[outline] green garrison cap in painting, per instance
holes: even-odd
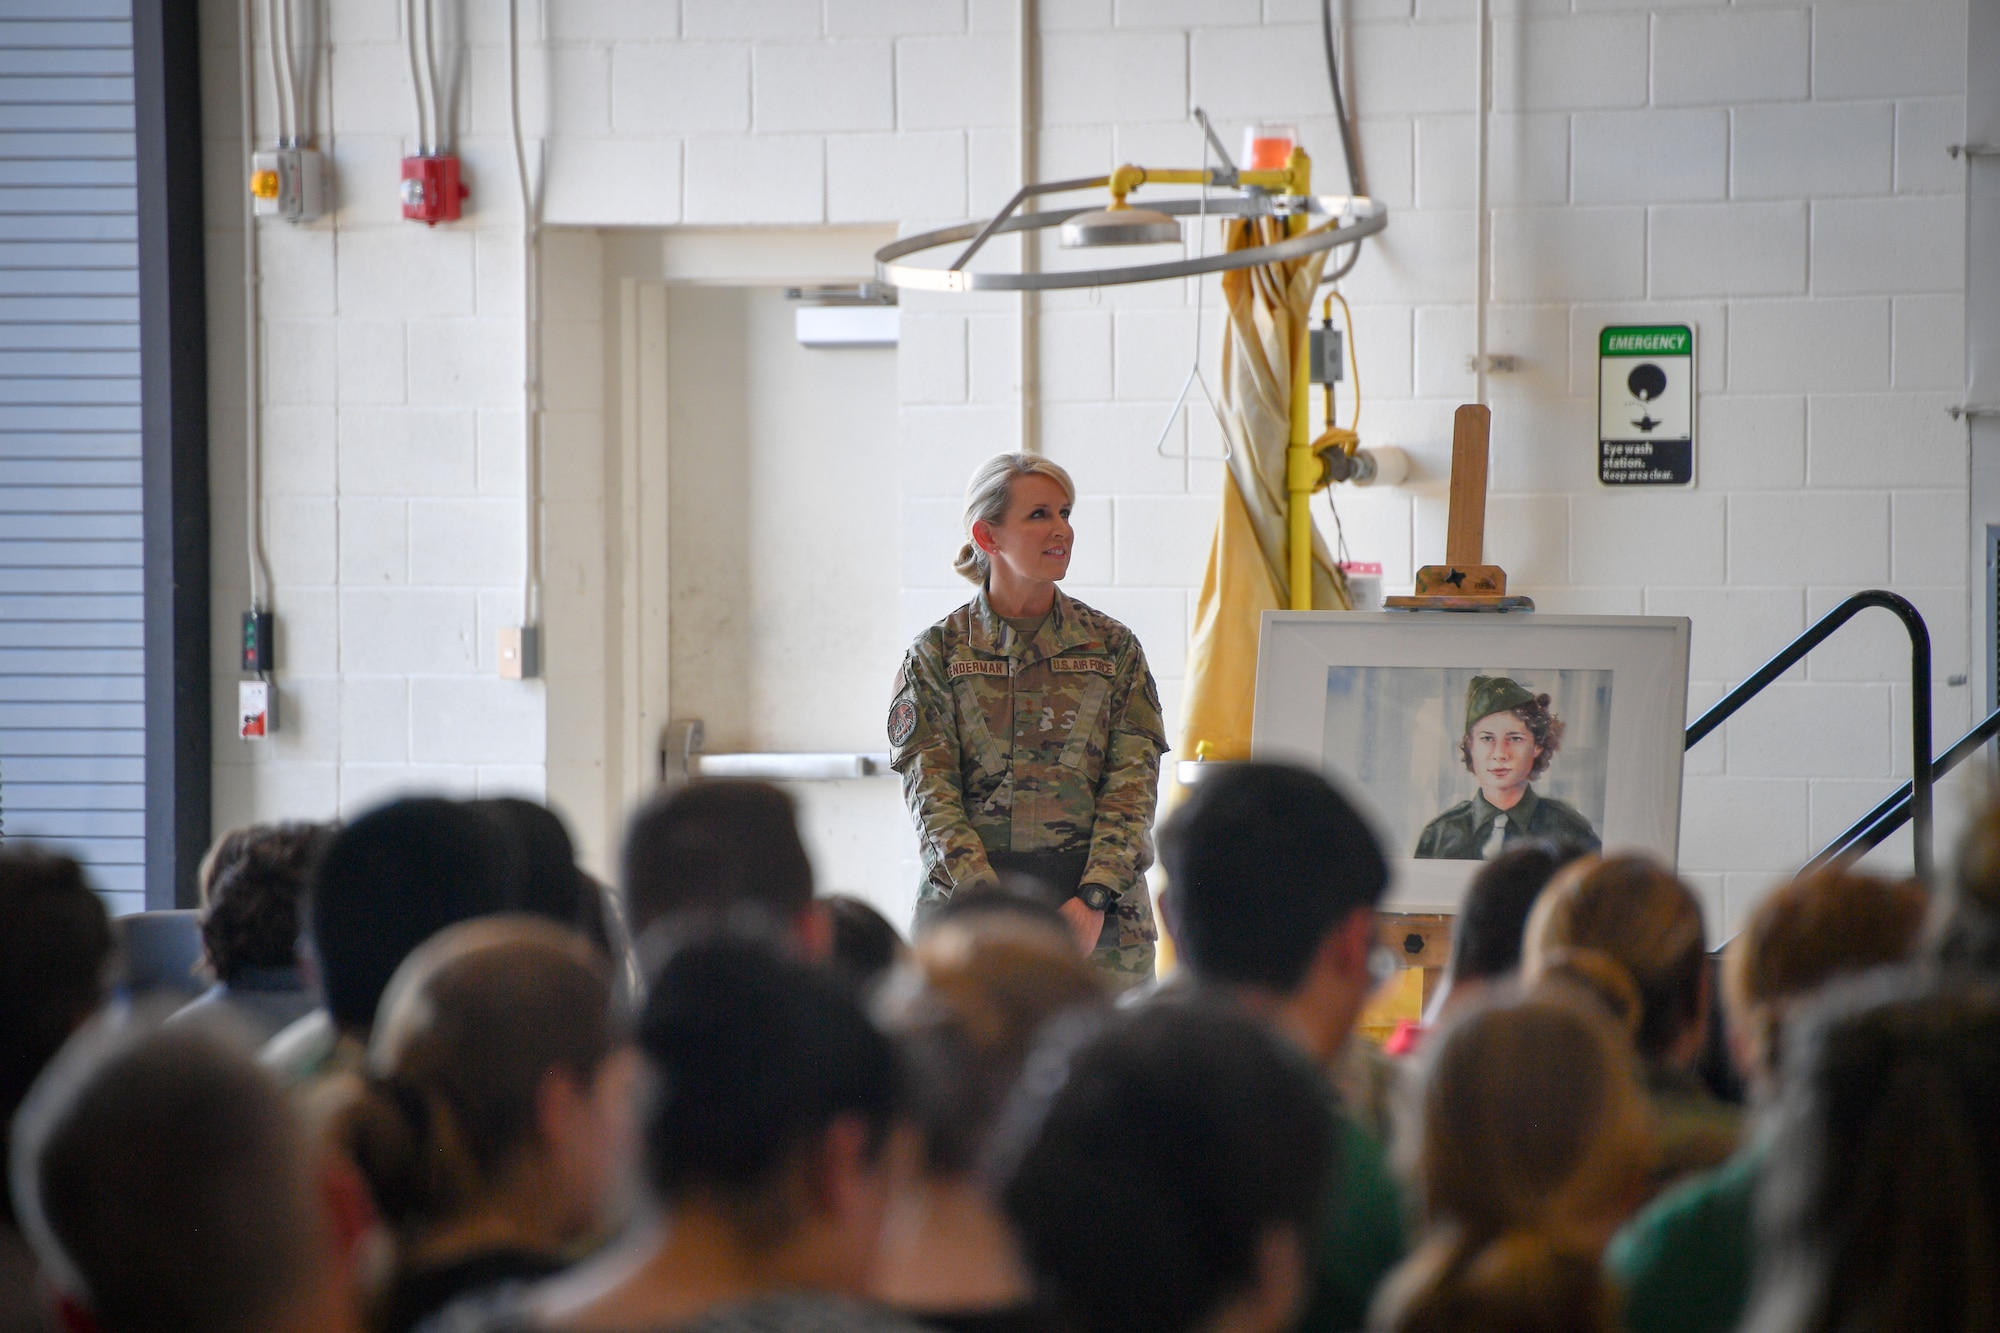
[[[1479,719],[1495,713],[1507,712],[1535,701],[1538,696],[1509,677],[1500,676],[1474,676],[1468,689],[1465,727],[1468,734]]]

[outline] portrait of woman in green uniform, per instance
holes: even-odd
[[[979,467],[968,487],[962,519],[967,538],[953,567],[979,589],[973,599],[921,634],[907,652],[892,689],[886,732],[920,844],[919,924],[944,901],[1018,874],[1046,884],[1085,952],[1118,982],[1133,983],[1151,977],[1156,934],[1147,883],[1160,758],[1168,750],[1157,689],[1136,636],[1120,622],[1060,591],[1073,550],[1075,486],[1065,470],[1039,455],[1000,454]]]
[[[1587,819],[1566,802],[1535,792],[1531,782],[1543,776],[1560,749],[1565,724],[1550,708],[1550,697],[1505,676],[1473,676],[1466,695],[1466,728],[1458,742],[1459,758],[1478,786],[1477,794],[1438,815],[1425,826],[1413,854],[1416,858],[1470,860],[1493,858],[1509,844],[1524,839],[1544,839],[1586,851],[1597,851],[1601,841]]]

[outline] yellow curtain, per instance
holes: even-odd
[[[1288,606],[1286,451],[1290,443],[1293,357],[1307,323],[1326,254],[1322,251],[1304,259],[1225,272],[1221,283],[1228,315],[1220,406],[1231,449],[1221,497],[1221,509],[1197,605],[1186,674],[1180,758],[1248,759],[1260,613]],[[1313,608],[1351,609],[1346,582],[1316,529],[1313,535]],[[1283,240],[1280,221],[1233,220],[1226,231],[1228,250]]]

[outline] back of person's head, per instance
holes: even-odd
[[[658,1200],[672,1208],[696,1198],[722,1211],[745,1246],[770,1249],[787,1239],[802,1221],[789,1177],[838,1121],[856,1123],[864,1130],[866,1154],[880,1155],[898,1108],[898,1077],[893,1047],[863,1011],[851,988],[827,970],[792,959],[771,939],[731,930],[695,935],[670,952],[653,978],[638,1026],[639,1045],[655,1078],[642,1126],[648,1180]]]
[[[106,909],[87,884],[79,865],[71,858],[24,844],[0,848],[0,971],[0,1151],[6,1147],[9,1122],[34,1080],[71,1034],[101,1004],[114,943]],[[0,1223],[12,1217],[4,1199],[0,1199]]]
[[[1640,1053],[1649,1063],[1663,1060],[1691,1027],[1705,1020],[1705,936],[1700,902],[1684,883],[1652,859],[1640,854],[1575,860],[1556,875],[1536,902],[1524,936],[1524,978],[1532,985],[1552,960],[1592,952],[1624,971],[1640,998],[1634,1036]]]
[[[322,856],[313,879],[310,924],[326,1006],[338,1028],[364,1035],[372,1025],[380,998],[393,972],[416,946],[447,925],[501,910],[506,862],[492,822],[464,805],[438,798],[407,798],[376,809],[337,831]]]
[[[314,1155],[284,1093],[248,1054],[220,1035],[184,1025],[143,1032],[104,1024],[84,1031],[52,1065],[21,1110],[11,1180],[26,1232],[46,1273],[65,1299],[84,1309],[100,1333],[254,1333],[279,1328],[304,1305],[338,1298],[324,1287],[332,1242],[317,1190]]]
[[[1412,1136],[1427,1228],[1425,1240],[1379,1295],[1372,1325],[1396,1330],[1496,1329],[1607,1329],[1615,1326],[1613,1300],[1597,1276],[1598,1255],[1615,1226],[1643,1199],[1653,1156],[1646,1099],[1631,1047],[1617,1027],[1587,999],[1554,992],[1473,1010],[1444,1028],[1425,1049],[1420,1124]]]
[[[1761,1333],[1815,1333],[1854,1329],[1920,1329],[1942,1333],[2000,1328],[2000,1093],[2000,987],[1988,978],[1937,985],[1913,970],[1898,970],[1832,987],[1822,1003],[1803,1012],[1786,1038],[1783,1081],[1768,1157],[1759,1180],[1757,1275],[1744,1328]]]
[[[1334,1112],[1325,1081],[1311,1063],[1257,1023],[1222,1003],[1198,999],[1126,1010],[1082,1044],[1070,1025],[1054,1024],[1030,1062],[998,1135],[991,1169],[1004,1181],[1001,1197],[1044,1296],[1078,1333],[1184,1333],[1205,1327],[1236,1298],[1252,1295],[1275,1276],[1297,1281],[1294,1298],[1304,1295],[1303,1269],[1274,1276],[1269,1267],[1271,1253],[1313,1255],[1334,1162]],[[1278,1312],[1288,1327],[1296,1307]]]
[[[367,1051],[367,1077],[340,1134],[386,1222],[406,1232],[451,1221],[491,1196],[513,1169],[544,1151],[542,1105],[552,1078],[566,1079],[572,1089],[589,1089],[603,1063],[625,1040],[609,965],[583,937],[539,918],[507,914],[465,922],[439,932],[405,959],[384,995]],[[576,1231],[596,1220],[591,1198],[547,1201],[576,1215],[563,1224]]]
[[[589,882],[577,866],[573,840],[561,818],[543,804],[516,796],[471,801],[470,807],[493,822],[498,831],[505,864],[502,893],[503,911],[539,916],[592,937],[598,944],[602,923]]]
[[[1948,969],[2000,974],[2000,791],[1993,799],[1970,821],[1961,837],[1956,868],[1937,897],[1925,944],[1926,956]]]
[[[814,894],[813,871],[799,835],[792,798],[772,784],[743,780],[708,780],[689,784],[648,802],[631,820],[624,849],[622,871],[630,929],[635,939],[663,918],[689,912],[720,916],[745,906],[760,908],[781,923],[790,923],[810,908]]]
[[[331,830],[318,823],[288,823],[252,826],[231,832],[217,848],[227,847],[227,854],[215,857],[215,872],[204,896],[201,928],[206,961],[218,980],[233,983],[248,969],[283,969],[297,966],[301,903],[318,860],[331,840]]]
[[[1890,881],[1837,868],[1794,880],[1772,891],[1752,912],[1725,952],[1721,981],[1732,1027],[1750,1064],[1761,1071],[1775,1068],[1784,1017],[1795,1007],[1841,976],[1908,961],[1916,949],[1930,901],[1916,881]]]
[[[1074,931],[1057,907],[1051,904],[1035,882],[1024,876],[1003,873],[999,883],[976,885],[956,891],[917,922],[915,938],[919,944],[931,933],[952,924],[970,925],[988,920],[1001,919],[1017,924],[1030,924],[1044,929],[1061,939],[1074,941]]]
[[[1534,840],[1513,845],[1485,865],[1476,873],[1454,920],[1448,974],[1453,981],[1499,979],[1516,971],[1520,964],[1525,926],[1537,899],[1555,873],[1578,854],[1552,841]]]
[[[1204,981],[1258,986],[1288,995],[1300,986],[1322,941],[1356,910],[1371,909],[1380,901],[1388,881],[1388,868],[1374,836],[1354,808],[1320,776],[1302,768],[1266,763],[1231,764],[1195,786],[1187,800],[1170,816],[1160,834],[1161,860],[1168,876],[1171,927],[1179,955]]]
[[[911,966],[884,997],[884,1020],[900,1040],[930,1172],[942,1176],[971,1173],[1040,1030],[1057,1014],[1104,1007],[1109,999],[1098,973],[1078,954],[1071,936],[1052,933],[1035,920],[995,913],[956,919],[928,932],[913,951]]]
[[[879,983],[905,952],[905,942],[892,923],[871,905],[861,899],[845,895],[830,895],[820,899],[830,920],[832,943],[830,962],[864,990]]]

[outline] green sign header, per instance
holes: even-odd
[[[1600,354],[1605,357],[1620,356],[1689,356],[1692,350],[1692,331],[1687,325],[1666,326],[1610,326],[1603,329],[1600,336]]]

